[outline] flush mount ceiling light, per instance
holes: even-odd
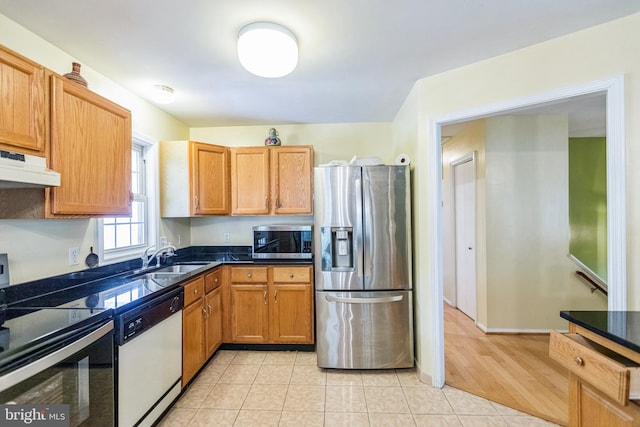
[[[173,88],[163,85],[152,85],[150,92],[150,96],[155,103],[162,104],[168,104],[173,102],[175,98]]]
[[[277,24],[268,22],[257,22],[245,26],[240,31],[238,37],[238,55],[240,62],[249,72],[262,77],[273,78],[285,76],[295,69],[298,59],[298,49],[296,37],[287,29]]]

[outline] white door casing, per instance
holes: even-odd
[[[627,309],[626,252],[626,187],[624,91],[624,74],[612,77],[532,95],[430,117],[427,124],[428,134],[427,159],[429,200],[428,205],[430,221],[427,225],[429,237],[430,269],[428,280],[432,283],[429,308],[432,332],[432,386],[442,388],[445,383],[444,347],[443,286],[442,215],[441,208],[442,198],[441,179],[442,173],[441,126],[454,123],[483,118],[512,110],[565,99],[582,95],[605,92],[607,97],[606,112],[607,199],[608,267],[608,311],[621,311]]]

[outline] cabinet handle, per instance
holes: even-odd
[[[197,195],[195,195],[194,198],[195,206],[195,210],[198,210],[199,208],[199,200]]]
[[[274,301],[276,305],[278,303],[277,294],[277,290],[274,290]]]
[[[263,293],[263,299],[265,306],[267,303],[267,293],[266,289]]]
[[[250,271],[248,274],[247,272],[247,277],[250,278],[252,278],[252,274]]]
[[[276,196],[275,202],[275,206],[278,208],[282,208],[283,207],[280,203],[279,198],[279,196]]]
[[[583,366],[584,365],[584,361],[581,357],[577,356],[574,359],[574,363],[579,366]]]
[[[194,288],[194,295],[197,295],[198,291],[198,288]]]
[[[203,316],[203,318],[206,319],[207,317],[207,311],[205,307],[204,306],[202,310]]]
[[[218,277],[214,278],[214,283],[217,283],[218,282],[218,278],[216,278]]]
[[[207,305],[209,316],[211,313],[212,309],[210,304]]]
[[[269,198],[267,197],[265,197],[265,208],[268,208],[269,204]]]
[[[289,276],[290,278],[294,278],[294,274],[292,273],[290,273]]]

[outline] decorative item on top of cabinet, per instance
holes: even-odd
[[[313,211],[313,146],[287,146],[285,147],[237,147],[231,148],[231,163],[232,215],[311,215]]]
[[[205,215],[225,215],[230,214],[229,148],[222,146],[192,141],[165,141],[160,143],[159,159],[160,163],[160,204],[162,217],[187,217]]]
[[[274,128],[270,128],[268,136],[265,140],[264,145],[267,146],[280,146],[281,144],[281,140],[279,137],[278,131]]]
[[[0,149],[42,156],[46,154],[46,132],[47,100],[45,70],[42,66],[0,45],[0,109]]]
[[[72,71],[63,75],[63,77],[64,77],[81,85],[85,87],[89,87],[86,79],[80,74],[81,64],[76,62],[72,62]]]
[[[131,115],[130,111],[83,87],[53,73],[51,77],[51,118],[50,167],[61,173],[61,186],[44,191],[48,198],[48,217],[87,217],[121,215],[131,215],[131,148],[132,144]]]

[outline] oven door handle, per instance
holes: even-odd
[[[4,391],[37,374],[53,366],[92,344],[104,336],[113,331],[114,327],[113,320],[109,320],[109,322],[89,334],[58,350],[27,365],[17,369],[0,377],[0,391]]]

